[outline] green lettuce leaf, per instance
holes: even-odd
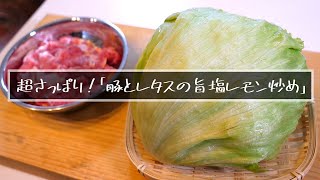
[[[260,161],[274,158],[287,138],[295,129],[304,107],[305,103],[301,102],[263,102],[259,101],[233,102],[216,102],[137,102],[131,103],[133,117],[138,132],[145,148],[159,161],[172,164],[194,166],[234,166],[246,168],[252,171],[258,171]],[[263,70],[306,69],[306,62],[301,52],[304,43],[299,39],[292,38],[291,34],[279,27],[263,20],[255,20],[209,8],[197,8],[170,15],[161,26],[157,29],[138,62],[137,69],[183,69],[242,70]]]

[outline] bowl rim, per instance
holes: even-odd
[[[4,80],[4,75],[7,64],[11,56],[20,45],[25,42],[39,32],[47,28],[58,25],[63,23],[74,22],[82,22],[97,23],[101,24],[110,28],[117,33],[122,44],[123,51],[122,56],[121,62],[118,68],[119,71],[124,68],[126,64],[128,53],[128,44],[125,36],[121,29],[117,26],[109,21],[99,19],[94,17],[90,17],[74,16],[74,17],[58,19],[53,21],[34,29],[25,35],[16,42],[14,44],[8,51],[4,57],[1,63],[0,68],[0,88],[7,99],[8,99],[8,88]],[[67,104],[55,106],[38,106],[26,103],[22,101],[11,101],[20,106],[34,111],[49,112],[64,112],[75,108],[87,102],[87,101],[76,102],[72,102]]]

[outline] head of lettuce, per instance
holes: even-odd
[[[233,166],[246,168],[253,171],[258,170],[260,161],[274,158],[287,138],[295,129],[304,107],[305,103],[301,102],[263,102],[259,101],[219,102],[176,102],[137,102],[131,103],[133,117],[138,132],[145,148],[157,159],[162,162],[171,164],[193,166]],[[262,20],[255,20],[209,8],[195,8],[171,15],[165,21],[156,31],[143,53],[137,65],[137,69],[185,69],[242,70],[246,69],[253,70],[261,70],[306,69],[306,62],[301,53],[304,44],[300,39],[296,39],[280,27]]]

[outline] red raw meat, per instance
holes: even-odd
[[[19,69],[111,69],[118,68],[121,62],[121,56],[114,47],[110,47],[102,48],[95,46],[91,41],[69,36],[65,36],[55,40],[50,40],[41,42],[37,48],[28,52],[24,58],[22,64]],[[69,102],[35,102],[34,104],[41,106],[53,106],[65,104]],[[59,97],[64,97],[66,94],[52,94],[48,91],[43,91],[43,93],[49,97],[46,98],[53,99]],[[28,93],[28,95],[34,98],[39,97],[39,94]],[[60,77],[56,77],[56,79]]]

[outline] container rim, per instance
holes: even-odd
[[[65,18],[53,21],[37,28],[36,28],[25,35],[12,46],[4,57],[1,63],[0,70],[0,88],[6,97],[8,98],[8,88],[6,84],[4,79],[4,75],[8,61],[17,48],[36,34],[41,31],[47,28],[61,24],[71,22],[81,22],[98,23],[110,28],[117,33],[122,44],[123,49],[121,62],[118,68],[120,70],[124,68],[127,60],[128,52],[128,44],[126,38],[124,34],[119,27],[112,23],[108,21],[104,21],[100,19],[92,17],[80,17],[76,16],[76,17]],[[48,112],[62,112],[70,110],[81,105],[86,102],[72,102],[67,104],[55,106],[38,106],[30,104],[20,101],[15,101],[13,102],[19,106],[35,111]]]

